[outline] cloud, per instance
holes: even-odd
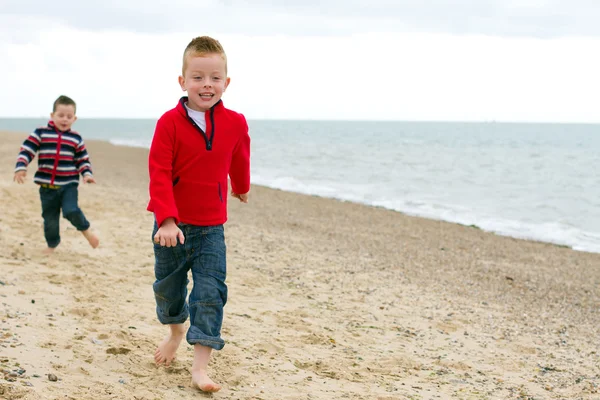
[[[498,36],[528,36],[545,38],[565,36],[600,36],[600,9],[595,0],[402,0],[371,0],[367,3],[357,0],[228,0],[211,0],[200,2],[196,0],[172,0],[168,3],[137,0],[75,1],[48,2],[44,0],[3,0],[0,5],[3,17],[0,22],[37,20],[46,23],[60,23],[79,29],[95,31],[112,30],[151,33],[185,32],[260,35],[282,34],[307,36],[356,34],[374,32],[424,32],[462,34],[478,34]]]
[[[195,35],[208,34],[218,38],[227,50],[232,84],[226,93],[226,104],[251,118],[334,119],[498,120],[503,121],[598,121],[596,93],[600,93],[600,82],[596,77],[600,64],[600,54],[591,50],[600,47],[600,35],[591,21],[600,17],[590,1],[572,0],[570,9],[563,3],[542,0],[466,1],[431,0],[421,7],[418,2],[371,0],[367,9],[355,0],[340,3],[329,0],[279,1],[253,0],[253,7],[239,0],[206,1],[172,0],[170,7],[137,0],[45,3],[31,0],[0,0],[0,87],[4,96],[0,101],[0,116],[45,116],[49,105],[60,92],[78,99],[81,117],[157,117],[183,94],[177,82],[184,47]]]
[[[217,36],[227,51],[232,82],[224,99],[226,106],[242,112],[250,119],[273,119],[468,120],[598,122],[597,95],[600,91],[600,82],[596,77],[600,64],[600,54],[588,50],[600,46],[600,38],[529,39],[418,33],[394,34],[385,33],[347,36],[301,37],[230,35]],[[169,34],[159,35],[128,32],[88,32],[65,28],[58,28],[41,36],[38,44],[0,44],[0,52],[4,57],[0,67],[0,86],[5,97],[0,98],[0,116],[46,116],[53,101],[61,92],[77,99],[81,117],[129,117],[156,118],[173,106],[183,93],[177,83],[183,50],[190,38],[188,34]]]

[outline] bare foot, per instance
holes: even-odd
[[[204,392],[216,392],[220,390],[221,386],[213,382],[208,376],[206,370],[200,369],[192,369],[192,373],[191,386],[200,390]]]
[[[55,248],[48,247],[41,252],[45,255],[53,254],[52,253],[54,252]]]
[[[175,355],[179,345],[185,335],[185,329],[183,324],[175,324],[169,325],[170,329],[170,332],[158,346],[155,352],[154,357],[156,364],[159,365],[164,363],[165,366],[169,366],[171,362],[175,359]]]
[[[84,231],[81,232],[88,241],[92,248],[97,248],[99,245],[99,240],[97,236],[92,232],[91,233],[90,229],[88,229]]]

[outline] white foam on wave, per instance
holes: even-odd
[[[497,234],[521,239],[538,241],[567,246],[579,251],[600,253],[600,233],[594,232],[587,232],[565,223],[551,221],[540,223],[528,222],[511,219],[503,219],[496,216],[486,215],[480,211],[476,211],[464,205],[450,204],[441,204],[431,201],[386,198],[368,185],[345,184],[337,182],[328,184],[323,182],[313,183],[308,183],[293,177],[269,177],[265,175],[253,175],[253,183],[273,188],[304,194],[314,195],[359,203],[372,206],[378,206],[410,215],[439,220],[466,225],[474,225],[485,231],[492,232]]]
[[[145,148],[149,149],[150,147],[151,141],[149,140],[137,139],[112,139],[108,141],[113,145],[130,147]]]

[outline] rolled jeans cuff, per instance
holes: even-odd
[[[203,346],[209,347],[215,350],[221,350],[225,345],[224,340],[219,337],[214,337],[208,336],[203,333],[196,327],[192,325],[188,330],[186,336],[186,340],[190,345],[199,344]]]
[[[187,304],[179,315],[173,316],[164,315],[157,306],[156,311],[159,322],[163,324],[183,324],[189,317],[189,312]]]

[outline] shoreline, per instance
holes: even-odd
[[[310,196],[342,202],[355,204],[373,208],[380,208],[398,213],[407,216],[449,223],[481,230],[484,232],[494,234],[499,236],[539,243],[544,243],[559,247],[566,248],[576,251],[586,253],[600,254],[600,250],[596,251],[585,249],[581,249],[576,245],[571,245],[563,242],[538,239],[533,236],[523,235],[517,235],[509,233],[504,233],[497,230],[484,228],[476,224],[462,223],[448,219],[438,218],[430,216],[424,216],[420,214],[403,211],[398,209],[351,200],[335,197],[330,197],[323,195],[312,193],[307,193],[299,191],[290,190],[279,187],[266,184],[259,184],[253,183],[252,185],[275,190],[279,190],[295,194]],[[121,141],[121,139],[90,139],[85,142],[98,142],[107,143],[114,146],[125,148],[149,150],[149,146],[119,143],[113,143],[116,141]],[[0,131],[0,133],[5,133],[17,135],[28,135],[25,133]]]
[[[417,398],[495,399],[499,398],[596,399],[599,392],[600,360],[596,338],[600,336],[600,254],[581,252],[545,243],[511,238],[453,223],[410,216],[386,209],[252,185],[249,205],[230,202],[226,230],[229,294],[222,333],[227,346],[215,354],[209,372],[224,388],[214,399],[293,400],[309,396],[314,400],[390,400]],[[40,255],[43,244],[39,199],[30,168],[26,185],[12,183],[12,168],[22,137],[0,132],[0,194],[4,204],[14,205],[10,212],[0,213],[0,266],[1,354],[0,397],[29,400],[71,397],[79,399],[117,398],[126,400],[193,399],[199,395],[188,387],[192,352],[185,342],[178,351],[178,361],[170,368],[155,368],[152,353],[167,331],[156,320],[153,290],[152,216],[145,209],[147,198],[147,150],[87,140],[97,185],[80,185],[80,205],[101,240],[100,248],[92,250],[82,236],[61,219],[62,244],[50,258]]]

